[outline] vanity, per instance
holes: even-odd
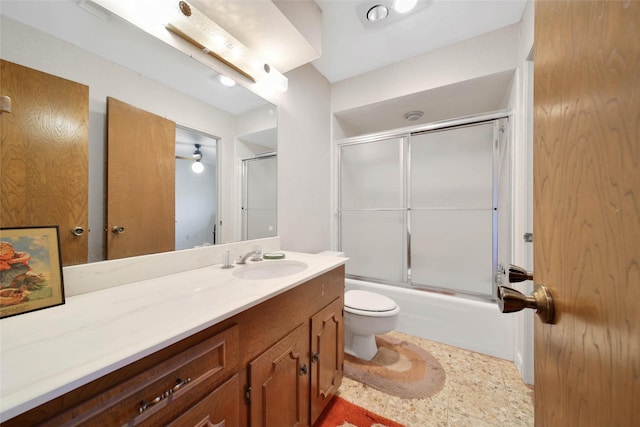
[[[95,425],[202,426],[311,426],[340,386],[343,372],[344,327],[343,322],[344,266],[346,259],[284,251],[286,259],[255,262],[225,270],[220,263],[72,296],[61,306],[4,319],[0,323],[2,330],[0,399],[2,426],[48,425],[55,426]]]

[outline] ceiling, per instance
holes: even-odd
[[[323,12],[322,25],[322,56],[313,62],[314,66],[332,83],[397,62],[516,23],[520,21],[526,4],[526,0],[419,0],[414,13],[410,13],[388,24],[382,21],[380,26],[365,28],[356,11],[363,10],[365,14],[369,7],[378,4],[390,5],[391,0],[315,0]]]
[[[416,12],[384,21],[381,26],[365,26],[359,17],[374,4],[390,4],[392,0],[315,0],[322,11],[322,56],[311,64],[332,83],[494,30],[520,21],[527,0],[419,0]],[[201,100],[236,115],[265,104],[258,97],[238,86],[230,90],[217,84],[216,73],[195,61],[183,61],[184,54],[113,17],[97,17],[78,7],[79,0],[51,1],[20,1],[0,0],[0,12],[17,20],[42,29],[77,46],[90,50]],[[367,123],[362,122],[375,117],[376,125],[391,129],[408,123],[385,122],[392,110],[396,118],[401,110],[434,102],[434,93],[407,97],[363,110],[344,112],[338,118],[358,132],[367,131]],[[501,76],[483,84],[493,84],[497,92],[508,83],[508,76]],[[259,0],[228,0],[247,4]],[[153,59],[161,57],[173,59],[157,63]],[[439,103],[447,93],[437,93]],[[457,98],[449,97],[452,103]]]

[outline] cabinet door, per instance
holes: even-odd
[[[311,318],[311,425],[318,418],[341,384],[343,373],[344,345],[343,298],[339,297]]]
[[[252,427],[274,427],[307,426],[309,421],[309,414],[308,335],[309,331],[307,323],[303,323],[251,362],[249,366],[250,388],[250,414]]]
[[[217,388],[211,393],[174,421],[167,425],[167,427],[239,427],[239,410],[240,406],[239,383],[239,377],[236,373],[232,378]]]

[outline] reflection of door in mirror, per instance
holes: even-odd
[[[277,155],[267,155],[243,160],[243,200],[242,211],[243,215],[242,226],[242,239],[255,239],[276,236],[276,206],[277,202],[276,193],[277,182],[276,178],[277,164]]]
[[[218,138],[190,129],[178,126],[176,130],[176,161],[175,168],[176,172],[175,237],[175,249],[179,250],[219,243],[220,239],[216,222],[218,217],[218,184]],[[196,162],[202,165],[201,169],[193,169]]]
[[[62,265],[78,264],[87,262],[88,206],[88,146],[89,90],[87,86],[2,60],[0,74],[2,95],[12,98],[12,112],[0,114],[1,138],[0,151],[2,162],[0,168],[0,227],[19,227],[59,225]],[[77,228],[76,235],[71,233]]]
[[[175,140],[176,126],[174,122],[112,98],[107,98],[107,182],[106,243],[107,260],[175,250]]]

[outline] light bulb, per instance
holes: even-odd
[[[416,6],[417,2],[417,0],[395,0],[393,6],[394,10],[399,13],[405,13],[411,10]]]
[[[192,168],[191,166],[193,172],[198,174],[203,172],[204,168],[204,165],[199,161],[195,161],[194,163],[193,161]]]
[[[232,87],[236,85],[236,81],[231,78],[223,75],[219,75],[219,80],[224,86],[228,87]]]

